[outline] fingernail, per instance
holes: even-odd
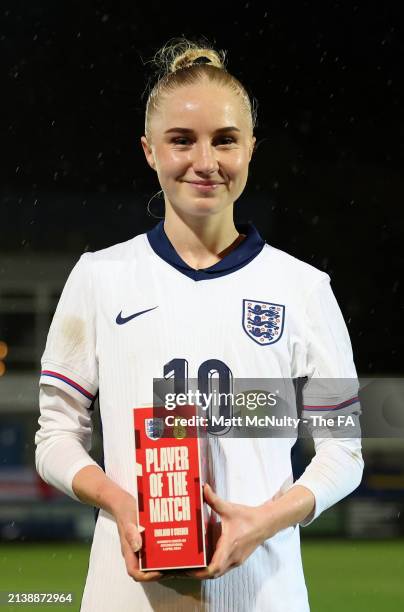
[[[133,543],[133,546],[134,552],[138,552],[140,549],[142,545],[142,542],[138,540]]]

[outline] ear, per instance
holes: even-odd
[[[252,157],[252,156],[255,152],[257,147],[256,146],[256,137],[254,136],[253,135],[251,143],[250,156],[250,162]]]
[[[141,142],[143,150],[145,154],[146,159],[148,163],[153,170],[156,170],[156,166],[153,153],[151,147],[148,142],[145,136],[141,136]]]

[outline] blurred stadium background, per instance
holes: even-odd
[[[230,70],[240,77],[259,101],[257,135],[259,143],[246,192],[236,205],[238,221],[253,220],[268,242],[328,272],[349,329],[361,380],[402,379],[403,369],[402,241],[404,222],[402,71],[403,39],[397,34],[403,21],[398,3],[370,8],[366,3],[298,3],[293,7],[244,2],[215,7],[215,19],[198,12],[198,31],[191,25],[189,12],[174,4],[169,8],[154,0],[140,6],[124,1],[117,7],[107,0],[89,3],[2,2],[1,32],[8,82],[1,104],[6,137],[1,154],[0,329],[0,590],[73,590],[77,608],[83,586],[94,523],[93,510],[68,499],[41,482],[34,469],[34,434],[37,428],[39,364],[51,318],[68,273],[82,252],[106,247],[150,228],[158,221],[146,214],[146,203],[159,188],[143,157],[138,138],[143,132],[144,87],[150,72],[144,62],[171,36],[203,34],[229,52]],[[362,442],[366,469],[361,487],[301,532],[305,572],[313,612],[396,612],[404,610],[404,413],[402,393],[395,397],[396,437],[368,437]],[[295,475],[303,470],[312,453],[312,443],[304,439],[293,452]],[[101,445],[97,406],[93,456],[100,457]],[[154,199],[151,208],[159,216],[162,204]]]

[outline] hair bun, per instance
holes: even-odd
[[[170,67],[170,71],[173,72],[197,64],[208,64],[223,69],[224,67],[224,57],[221,57],[219,53],[213,49],[200,47],[196,45],[193,47],[189,47],[185,49],[176,49],[177,52],[173,58]]]
[[[192,62],[193,66],[195,64],[204,64],[211,63],[211,61],[208,57],[204,56],[201,56],[197,58]]]
[[[192,41],[182,37],[180,38],[172,38],[161,48],[157,52],[151,60],[147,62],[153,64],[155,68],[157,78],[160,79],[169,74],[196,64],[205,64],[214,66],[218,68],[225,69],[226,52],[213,49],[210,42],[203,38],[197,41]]]

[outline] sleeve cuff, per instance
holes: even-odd
[[[87,466],[95,466],[102,470],[98,463],[96,463],[78,442],[70,439],[58,440],[57,444],[49,448],[43,455],[37,454],[37,471],[44,481],[53,486],[76,501],[83,503],[73,492],[72,483],[74,477],[78,471]]]
[[[323,512],[325,508],[321,508],[319,501],[319,497],[315,489],[317,488],[310,483],[310,479],[304,479],[303,476],[293,483],[292,488],[296,486],[296,485],[303,486],[312,492],[314,496],[315,500],[315,505],[313,510],[304,520],[299,523],[300,526],[305,527],[309,525]]]

